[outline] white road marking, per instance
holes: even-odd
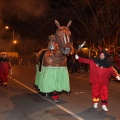
[[[87,93],[85,91],[82,91],[78,92],[73,93],[77,95],[79,94],[82,94]]]
[[[87,92],[81,91],[80,93],[82,94]]]
[[[74,117],[78,120],[85,120],[74,113],[67,109],[63,107],[62,106],[55,103],[49,99],[46,98],[41,96],[41,97],[51,103],[59,108],[69,114]],[[8,77],[11,79],[22,86],[26,88],[34,93],[35,93],[40,96],[37,91],[36,91],[33,89],[32,89],[24,84],[15,79],[11,77]]]
[[[76,79],[79,79],[86,75],[87,74],[84,74],[80,76]]]

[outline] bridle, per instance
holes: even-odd
[[[71,21],[68,21],[70,22],[66,25],[68,26],[60,26],[59,22],[56,20],[55,19],[55,23],[58,28],[56,31],[57,32],[53,35],[49,36],[50,41],[48,45],[48,48],[49,50],[54,52],[55,51],[60,50],[58,51],[62,51],[63,54],[68,55],[71,51],[75,51],[74,50],[72,46],[73,45],[70,38],[71,38],[71,31],[69,29],[70,24],[71,26]]]
[[[59,36],[59,35],[55,33],[55,34],[51,36],[55,39],[50,39],[49,46],[50,44],[49,49],[52,50],[62,50],[66,48],[64,47],[67,47],[70,43],[71,45],[71,41],[68,41],[64,42],[65,44],[63,44],[62,39],[61,41],[61,36]],[[54,48],[56,47],[52,44],[54,44],[57,43],[58,45],[57,49]],[[65,35],[67,36],[66,33]],[[59,29],[59,31],[60,31],[60,30]],[[66,43],[67,43],[68,44],[66,44]]]

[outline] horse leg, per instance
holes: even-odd
[[[48,93],[46,93],[46,99],[48,97]]]
[[[59,103],[59,97],[57,92],[53,92],[52,95],[52,99],[53,99],[55,103]]]

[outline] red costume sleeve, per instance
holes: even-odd
[[[90,64],[90,60],[88,59],[79,57],[78,60],[81,64],[82,63]]]
[[[110,72],[112,76],[115,76],[113,77],[119,76],[119,75],[116,70],[112,67],[110,67]]]

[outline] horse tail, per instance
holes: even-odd
[[[46,53],[47,49],[44,49],[41,53],[39,57],[39,71],[41,71],[42,60],[45,53]]]
[[[39,62],[39,58],[42,52],[48,49],[41,49],[36,55],[36,61],[37,65]]]

